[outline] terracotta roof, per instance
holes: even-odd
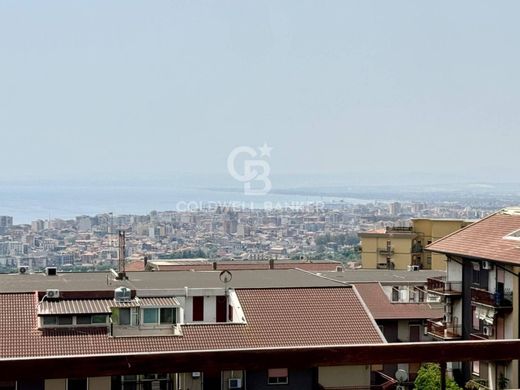
[[[292,346],[343,345],[381,343],[385,342],[375,323],[351,287],[323,288],[247,289],[236,291],[248,324],[206,324],[182,326],[183,336],[120,337],[116,338],[108,336],[105,328],[59,329],[50,329],[43,331],[37,329],[37,294],[0,294],[0,305],[2,312],[0,319],[0,358],[47,356],[58,356],[144,352],[178,351],[220,349],[262,348]]]
[[[520,264],[520,241],[506,238],[510,234],[520,229],[520,211],[517,212],[518,209],[504,209],[432,243],[425,249],[435,252],[496,261],[516,264]]]
[[[423,319],[438,318],[443,316],[444,312],[442,308],[432,308],[428,303],[393,303],[390,301],[379,283],[363,283],[354,285],[356,288],[372,315],[376,320],[389,319]]]

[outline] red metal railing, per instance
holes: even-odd
[[[496,293],[492,293],[486,290],[474,287],[471,287],[471,301],[485,305],[496,307],[506,307],[504,308],[512,307],[512,303],[509,296],[507,295]]]
[[[462,331],[461,326],[456,326],[442,322],[442,319],[433,319],[427,321],[427,329],[428,333],[432,334],[438,337],[445,339],[457,339],[461,338],[461,333]]]
[[[427,278],[427,290],[431,291],[443,293],[457,294],[461,294],[462,288],[462,282],[446,281],[446,277],[434,277],[432,278]]]

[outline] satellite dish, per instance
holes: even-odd
[[[219,275],[220,280],[224,283],[229,283],[232,279],[232,275],[230,271],[226,270],[223,270]]]
[[[395,374],[395,377],[400,383],[405,382],[408,380],[408,373],[403,369],[398,369]]]

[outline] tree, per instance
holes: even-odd
[[[414,383],[414,390],[437,390],[441,388],[441,371],[439,365],[431,363],[427,363],[420,368],[416,379]],[[446,377],[446,388],[449,390],[463,390],[456,383],[452,378]]]

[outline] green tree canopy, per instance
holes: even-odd
[[[425,364],[419,369],[417,377],[414,383],[414,390],[437,390],[441,388],[441,372],[439,364],[428,363]],[[462,390],[453,379],[448,377],[446,380],[446,389],[451,390]]]

